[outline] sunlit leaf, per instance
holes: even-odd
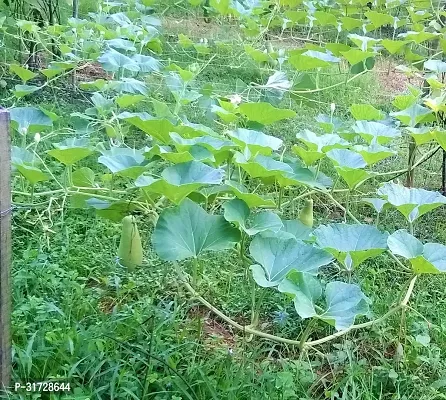
[[[364,295],[359,286],[352,284],[336,281],[327,284],[325,291],[325,295],[327,307],[326,311],[318,316],[318,318],[334,326],[338,331],[349,328],[354,322],[357,316],[365,315],[368,313],[370,300]]]
[[[409,222],[412,222],[426,213],[446,203],[446,197],[441,195],[440,193],[417,188],[409,188],[393,183],[386,183],[378,189],[378,194],[383,197],[398,210],[402,213]]]
[[[388,247],[394,254],[399,255],[409,260],[415,273],[419,274],[430,273],[446,273],[446,246],[436,243],[427,243],[423,245],[420,241],[405,230],[398,230],[388,237]]]
[[[210,215],[198,205],[189,199],[185,199],[180,206],[166,209],[161,213],[152,236],[152,241],[155,251],[162,260],[168,261],[181,260],[192,257],[196,258],[208,251],[218,251],[232,248],[236,242],[240,241],[240,231],[234,227],[221,216]]]
[[[337,223],[329,225],[323,225],[317,228],[313,233],[316,239],[317,245],[329,252],[349,270],[359,266],[362,262],[369,258],[375,257],[383,252],[387,249],[387,242],[388,233],[383,233],[373,226],[358,224],[350,225]]]
[[[239,111],[244,115],[251,121],[257,122],[263,125],[267,125],[284,119],[296,117],[296,113],[294,111],[287,109],[281,109],[273,107],[270,103],[259,102],[261,103],[242,103],[239,107]]]
[[[135,180],[135,185],[149,192],[157,193],[163,195],[176,204],[178,204],[191,193],[198,190],[201,187],[209,185],[217,185],[221,184],[224,174],[223,170],[210,167],[203,163],[198,161],[191,161],[174,165],[163,170],[161,174],[161,178],[154,178],[149,175],[141,175]]]
[[[250,253],[253,258],[258,264],[250,266],[253,273],[253,277],[259,286],[266,287],[277,286],[287,275],[292,270],[316,275],[320,267],[328,264],[332,261],[332,257],[326,252],[311,245],[292,238],[288,239],[284,239],[269,237],[255,236],[250,245]]]
[[[282,140],[273,136],[267,135],[259,131],[250,130],[242,128],[238,128],[237,130],[229,132],[230,136],[234,142],[243,148],[246,146],[251,152],[253,154],[261,154],[268,155],[277,150],[282,146],[283,142]]]
[[[281,219],[275,213],[268,211],[262,212],[252,215],[248,205],[243,200],[237,199],[233,199],[223,204],[224,212],[224,216],[227,221],[234,223],[250,236],[256,235],[257,233],[267,231],[278,232],[283,226]]]
[[[315,304],[320,298],[322,295],[322,287],[319,281],[313,276],[306,273],[295,271],[291,271],[285,279],[281,281],[277,289],[281,292],[289,295],[293,297],[293,301],[296,311],[300,317],[304,319],[313,317],[317,315]]]
[[[394,138],[401,136],[401,134],[399,130],[393,127],[387,125],[383,123],[371,121],[357,121],[353,127],[353,131],[357,133],[362,137],[370,144],[375,141],[379,144],[385,144],[389,142]]]
[[[10,115],[11,123],[12,127],[22,134],[35,133],[52,126],[53,124],[52,120],[42,111],[39,109],[31,107],[15,107],[10,110]]]
[[[94,151],[89,145],[87,139],[69,138],[59,143],[53,143],[54,149],[48,151],[49,155],[55,158],[62,163],[66,165],[72,165],[81,160],[91,155]]]

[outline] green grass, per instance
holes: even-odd
[[[19,208],[13,215],[13,306],[14,381],[43,381],[51,379],[71,382],[72,393],[61,398],[84,399],[154,399],[289,400],[293,399],[396,400],[433,400],[446,398],[446,277],[432,276],[419,279],[403,327],[398,313],[384,323],[365,330],[356,331],[301,356],[294,348],[257,338],[251,339],[233,330],[204,308],[181,287],[171,265],[160,262],[150,250],[151,222],[144,218],[140,223],[148,264],[130,274],[118,264],[115,257],[120,233],[120,225],[101,219],[90,212],[57,206],[48,210],[40,206]],[[369,103],[385,109],[375,75],[369,74],[346,86],[341,84],[334,90],[318,93],[311,102],[298,103],[285,97],[282,102],[297,112],[296,118],[273,125],[268,132],[284,139],[288,147],[295,142],[295,133],[305,128],[318,130],[314,118],[320,113],[329,113],[330,103],[336,103],[336,117],[349,118],[348,108],[353,103]],[[241,266],[234,253],[227,252],[202,263],[206,274],[197,289],[237,322],[249,322],[251,302],[249,276],[246,266]],[[372,313],[377,316],[384,314],[397,300],[395,293],[402,289],[408,278],[383,256],[363,264],[354,278],[373,302]],[[216,89],[226,94],[235,92],[238,81],[264,83],[271,71],[259,69],[235,47],[230,54],[220,53],[198,78],[197,85],[217,82]],[[303,327],[289,299],[272,290],[267,292],[260,316],[261,328],[278,335],[297,338]],[[29,98],[21,104],[35,104],[65,115],[88,107],[88,96],[77,91],[74,97],[63,97],[64,86],[59,90],[49,89]],[[415,228],[419,239],[446,242],[446,211],[439,209],[422,218]],[[416,173],[417,185],[429,188],[438,188],[439,154]],[[343,220],[343,213],[315,195],[315,218],[317,224]],[[392,231],[406,225],[398,212],[388,210],[381,216],[380,228]],[[376,216],[367,206],[354,202],[352,206],[360,221],[369,222]],[[322,87],[343,83],[344,77],[333,71],[319,78]],[[190,55],[174,47],[170,55],[177,64],[184,67],[192,62]],[[186,116],[193,122],[207,122],[201,109],[185,108]],[[58,395],[30,395],[14,393],[3,398],[26,399],[57,399]],[[394,157],[390,163],[382,163],[382,170],[405,167],[404,157]],[[296,201],[287,213],[287,217],[296,218],[303,203]],[[329,328],[317,326],[314,338],[333,332]],[[228,67],[223,61],[228,57],[237,57],[238,68]],[[81,2],[81,14],[94,9],[91,3]],[[404,356],[397,352],[398,341],[403,344]],[[291,201],[298,191],[287,191]],[[326,270],[326,276],[333,276],[338,271]],[[372,180],[365,192],[377,185]],[[16,197],[15,202],[27,202],[25,198]],[[58,123],[63,127],[68,120],[64,119]]]

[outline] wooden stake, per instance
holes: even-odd
[[[9,387],[11,378],[11,349],[10,326],[11,305],[10,292],[11,239],[11,189],[10,185],[11,155],[11,151],[9,131],[9,111],[0,108],[0,391],[7,389]]]

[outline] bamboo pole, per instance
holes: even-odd
[[[9,130],[9,111],[0,108],[0,391],[7,389],[9,387],[11,378],[11,349],[10,326],[11,305],[10,294],[10,276],[11,254],[11,190],[10,181],[11,159],[11,152]]]

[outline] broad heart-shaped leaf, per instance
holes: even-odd
[[[313,229],[298,220],[282,220],[283,225],[281,229],[276,232],[269,230],[262,232],[260,235],[264,237],[273,237],[285,239],[296,238],[294,239],[305,241],[310,239],[310,236],[313,231]]]
[[[359,265],[368,258],[375,257],[383,252],[387,249],[387,242],[388,233],[383,233],[373,226],[358,224],[349,225],[345,224],[336,223],[329,225],[321,225],[313,232],[317,245],[333,254],[339,262],[340,262],[349,270],[351,270]]]
[[[217,251],[232,248],[236,242],[240,241],[240,231],[234,227],[221,216],[210,215],[198,205],[189,199],[185,199],[180,206],[166,209],[161,213],[152,236],[152,241],[155,251],[162,260],[168,261],[181,260],[192,257],[198,257],[207,251]]]
[[[239,226],[244,232],[250,236],[256,235],[257,233],[267,231],[278,232],[283,226],[281,219],[278,215],[270,211],[261,212],[256,214],[251,218],[250,217],[251,212],[247,204],[243,200],[237,199],[233,199],[223,204],[224,212],[224,216],[227,221],[232,222]]]
[[[358,49],[349,49],[351,50],[341,52],[342,56],[353,66],[363,62],[364,61],[376,55],[372,52],[366,51],[362,51]]]
[[[323,68],[328,67],[333,64],[327,61],[326,61],[319,58],[308,56],[300,54],[296,54],[289,58],[289,63],[298,71],[304,71],[311,70],[317,68]]]
[[[434,60],[433,59],[426,61],[424,64],[424,68],[431,71],[438,73],[446,73],[446,63],[440,60]]]
[[[209,162],[215,162],[216,160],[213,154],[208,150],[204,147],[197,145],[192,146],[186,151],[177,152],[169,146],[164,146],[156,145],[146,151],[145,156],[149,159],[155,156],[158,156],[165,160],[169,161],[175,164],[179,163],[183,163],[194,160],[198,161]]]
[[[307,129],[296,134],[296,138],[307,146],[309,151],[321,152],[325,152],[337,148],[344,148],[349,146],[350,144],[339,136],[335,134],[326,134],[318,136],[313,132]]]
[[[39,132],[41,130],[52,126],[53,124],[52,120],[45,113],[39,109],[32,107],[15,107],[10,110],[10,115],[11,123],[12,127],[22,134],[33,133]]]
[[[428,273],[446,273],[446,246],[436,243],[427,243],[424,245],[416,238],[410,234],[405,230],[398,230],[388,237],[388,246],[392,253],[399,255],[409,260],[415,273],[419,274]]]
[[[409,43],[410,43],[410,41],[396,40],[386,39],[381,40],[381,44],[390,54],[394,54],[400,51],[403,47]]]
[[[238,109],[240,113],[247,117],[250,121],[254,121],[259,123],[263,125],[267,125],[285,119],[289,118],[293,118],[296,116],[296,112],[292,110],[276,108],[268,103],[261,102],[259,103],[242,103]]]
[[[242,200],[251,208],[258,207],[271,208],[275,208],[276,206],[273,198],[265,196],[260,195],[256,193],[253,193],[240,183],[226,179],[225,184],[227,187],[228,191],[232,192],[236,197]]]
[[[72,177],[73,185],[80,187],[94,187],[95,183],[95,175],[94,171],[87,167],[83,167],[78,169],[72,173]]]
[[[202,146],[212,152],[232,149],[236,147],[233,142],[222,137],[207,136],[203,136],[195,137],[190,139],[186,139],[181,136],[175,132],[171,132],[170,136],[173,141],[174,146],[179,150],[186,150],[193,146],[198,145]]]
[[[18,76],[22,79],[23,83],[36,77],[38,75],[37,74],[19,65],[15,64],[12,64],[8,67],[10,67],[10,71]]]
[[[353,150],[361,155],[368,165],[372,165],[384,159],[396,154],[396,152],[384,146],[375,143],[369,146],[357,145],[353,146]]]
[[[13,92],[14,96],[18,98],[21,98],[27,95],[35,92],[39,90],[41,88],[40,87],[32,85],[15,85],[15,89]]]
[[[150,56],[143,55],[139,54],[134,54],[131,59],[138,65],[140,72],[147,73],[152,72],[154,71],[159,72],[161,66],[158,60]]]
[[[346,182],[350,189],[353,189],[364,181],[372,176],[372,173],[368,172],[363,169],[367,164],[362,155],[350,150],[344,149],[334,149],[327,152],[327,156],[332,160],[338,173],[344,180]]]
[[[375,141],[379,144],[385,144],[389,142],[394,138],[401,136],[401,133],[397,129],[382,123],[371,121],[357,121],[355,125],[352,126],[353,130],[366,140],[370,144]]]
[[[364,198],[360,200],[374,208],[374,210],[379,214],[388,203],[387,201],[382,199],[376,198]]]
[[[288,163],[278,161],[271,157],[260,155],[256,156],[253,160],[248,161],[242,153],[236,152],[234,156],[234,164],[238,165],[246,171],[252,178],[264,178],[272,183],[276,182],[283,187],[294,185],[305,185],[311,187],[316,187],[323,190],[326,189],[325,182],[316,179],[314,172],[309,169],[294,165],[294,167]]]
[[[169,133],[175,130],[175,126],[167,119],[162,119],[156,118],[152,116],[145,112],[139,113],[134,113],[124,112],[120,114],[119,113],[118,118],[123,119],[159,141],[164,144],[169,144],[171,141]]]
[[[446,197],[441,195],[440,193],[417,188],[407,188],[401,185],[390,183],[386,183],[378,189],[378,194],[383,197],[406,217],[409,222],[413,222],[419,217],[432,210],[446,203]]]
[[[422,106],[418,104],[414,104],[409,107],[401,111],[391,113],[390,115],[397,118],[404,124],[411,127],[415,127],[417,124],[422,122],[427,119],[428,116],[432,115],[432,111],[428,108]]]
[[[160,179],[155,179],[151,176],[143,175],[139,176],[135,181],[135,185],[144,189],[149,192],[157,193],[163,195],[173,202],[178,204],[191,193],[206,185],[217,185],[221,183],[224,175],[223,170],[210,167],[203,163],[198,161],[189,161],[191,162],[182,163],[166,168],[162,173]]]
[[[23,163],[21,164],[13,164],[14,166],[17,170],[25,179],[31,183],[31,185],[34,185],[39,182],[43,181],[47,181],[49,178],[47,174],[46,174],[37,167],[30,165],[28,165]]]
[[[268,155],[272,153],[272,151],[278,150],[282,146],[283,142],[282,140],[273,136],[267,135],[259,131],[245,129],[243,128],[239,128],[234,131],[229,132],[229,136],[232,138],[233,142],[239,145],[243,150],[246,146],[250,150],[252,154],[261,154]]]
[[[13,165],[16,164],[24,164],[31,165],[35,166],[36,164],[40,163],[40,160],[31,152],[25,148],[18,147],[16,146],[12,146],[11,149],[11,162]]]
[[[317,278],[309,274],[296,271],[291,271],[285,279],[279,284],[278,289],[281,292],[292,296],[296,311],[301,318],[304,319],[313,317],[317,315],[315,304],[322,294],[322,287]]]
[[[128,57],[113,49],[110,49],[99,57],[98,61],[106,71],[116,72],[120,70],[120,69],[127,70],[134,72],[140,72],[140,67],[135,60],[133,60],[129,57]]]
[[[92,154],[94,150],[90,148],[89,144],[87,139],[73,138],[68,138],[62,142],[52,144],[56,149],[49,150],[48,154],[55,158],[62,163],[66,165],[72,165],[81,160],[87,157]]]
[[[135,154],[119,153],[117,154],[111,154],[103,155],[98,158],[98,162],[104,165],[114,174],[135,179],[143,173],[147,168],[147,162],[140,160]]]
[[[325,133],[329,133],[331,134],[337,131],[341,131],[343,128],[344,123],[341,119],[325,114],[318,114],[315,118],[319,126],[323,129]]]
[[[277,286],[287,275],[292,270],[309,273],[315,276],[318,272],[319,268],[332,262],[332,256],[323,250],[293,238],[283,239],[284,238],[264,237],[259,235],[254,237],[250,245],[250,253],[253,258],[258,264],[250,266],[253,273],[254,280],[262,287],[270,287]]]
[[[409,127],[405,129],[407,130],[409,135],[414,139],[415,143],[419,146],[427,143],[434,139],[436,131],[431,128],[432,127],[423,126],[419,128],[411,128]]]
[[[337,331],[349,328],[354,323],[356,316],[365,315],[369,312],[369,306],[370,300],[364,295],[359,286],[338,281],[334,281],[327,284],[325,291],[325,295],[327,307],[325,312],[319,315],[318,318],[334,326]]]
[[[379,110],[369,104],[354,104],[350,107],[350,111],[355,120],[364,120],[368,121],[373,120],[380,120],[385,117],[383,113]]]

